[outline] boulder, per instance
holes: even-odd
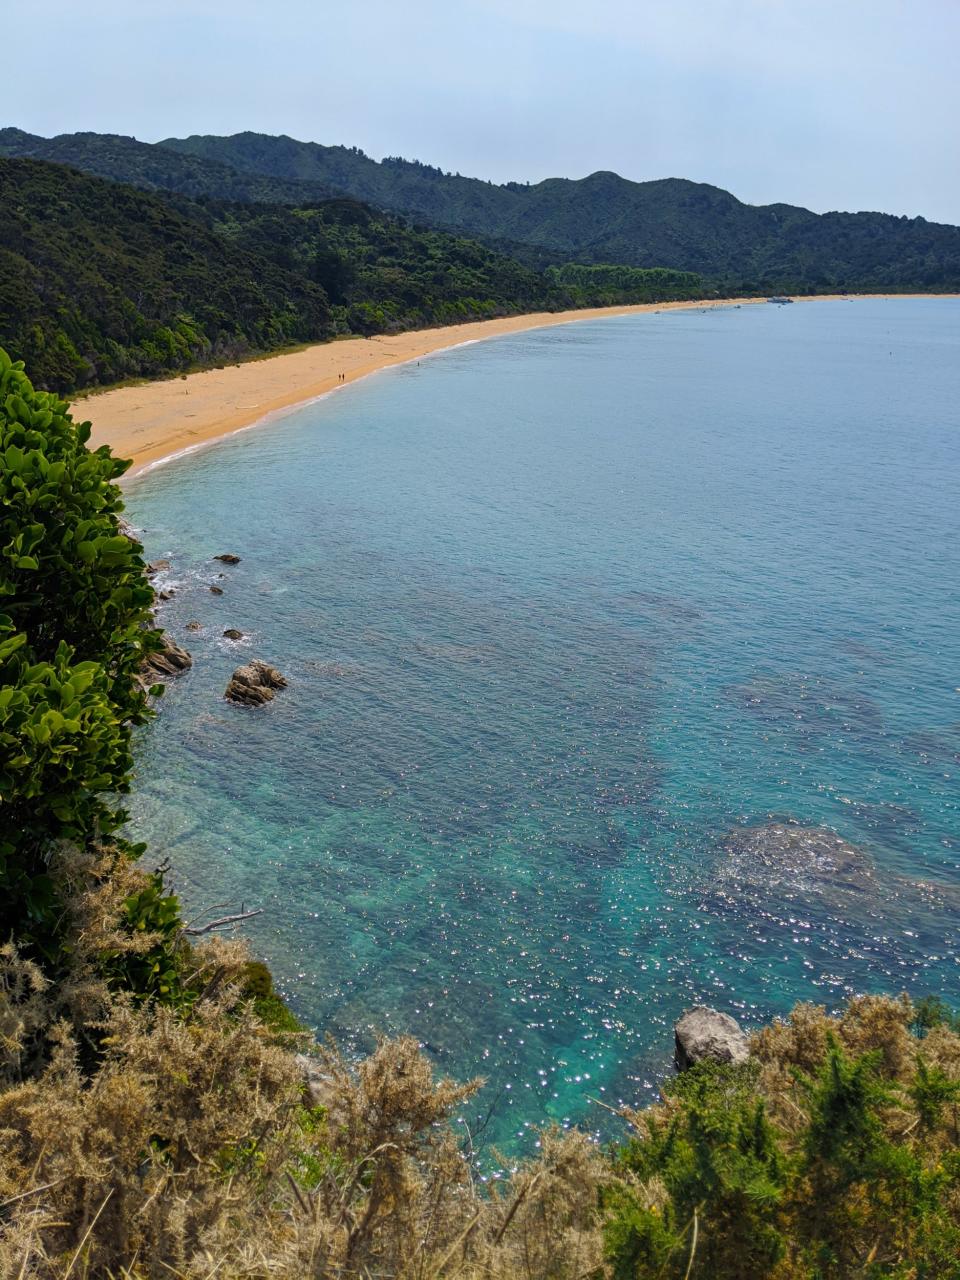
[[[192,632],[197,632],[202,630],[202,625],[199,621],[193,620],[185,623],[185,629]]]
[[[171,562],[167,559],[160,559],[147,565],[146,570],[147,577],[152,577],[161,572],[169,570],[171,566]]]
[[[302,1077],[304,1096],[304,1100],[310,1108],[329,1107],[331,1095],[331,1078],[323,1072],[320,1062],[304,1053],[297,1053],[294,1058]]]
[[[180,675],[192,666],[192,656],[173,640],[167,633],[163,632],[161,636],[161,648],[147,656],[140,668],[139,679],[142,687],[147,689],[153,685]]]
[[[216,560],[229,565],[235,565],[239,563],[241,559],[240,557],[232,553],[224,553],[212,557]]]
[[[244,638],[244,633],[236,628],[228,628],[223,631],[224,637],[234,641],[240,640]]]
[[[210,585],[209,589],[211,593],[216,595],[220,595],[224,594],[223,588],[216,585]]]
[[[697,1006],[685,1011],[675,1025],[676,1061],[679,1070],[683,1071],[705,1060],[735,1064],[745,1062],[749,1056],[749,1047],[747,1037],[733,1017],[706,1006]]]
[[[225,691],[225,698],[240,705],[259,706],[273,699],[276,691],[287,686],[287,681],[275,668],[259,659],[254,659],[249,663],[236,669]]]

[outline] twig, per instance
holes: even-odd
[[[230,906],[230,902],[218,903],[205,908],[185,924],[185,929],[189,929],[197,922],[201,920],[206,916],[215,911],[224,909]]]
[[[0,1213],[9,1207],[19,1201],[30,1196],[38,1194],[57,1185],[65,1179],[61,1178],[56,1180],[20,1193],[0,1202]]]
[[[473,1229],[480,1217],[481,1211],[478,1209],[466,1228],[459,1234],[443,1256],[431,1269],[428,1280],[435,1280],[442,1272],[443,1268]]]
[[[112,1196],[114,1188],[110,1188],[93,1219],[90,1223],[80,1243],[77,1248],[63,1277],[63,1280],[68,1280],[73,1268],[83,1249],[85,1244],[111,1196]]]
[[[604,1109],[633,1126],[633,1121],[629,1112],[624,1109],[614,1107],[599,1099],[590,1095],[586,1095],[587,1100]]]
[[[182,932],[186,936],[198,936],[218,928],[227,926],[250,919],[262,913],[263,909],[259,908],[249,911],[242,911],[236,914],[220,918],[200,927],[185,927]]]
[[[517,1194],[503,1222],[493,1240],[494,1246],[499,1244],[523,1201],[539,1180],[544,1171],[540,1170]]]
[[[304,1200],[300,1190],[290,1172],[286,1170],[286,1177],[290,1185],[301,1208],[306,1215],[310,1213],[308,1205]]]
[[[684,1280],[688,1280],[691,1274],[698,1241],[698,1230],[699,1226],[697,1209],[695,1208],[693,1214],[693,1229],[690,1253],[687,1267],[684,1276]]]

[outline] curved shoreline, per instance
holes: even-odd
[[[602,318],[672,310],[694,310],[766,303],[766,299],[731,298],[642,304],[551,313],[533,313],[389,335],[324,342],[297,351],[138,385],[105,390],[76,404],[75,419],[92,421],[91,448],[108,444],[117,455],[134,460],[127,479],[256,425],[277,414],[308,403],[372,373],[462,345],[517,332]],[[842,295],[820,295],[796,300],[835,300]],[[848,295],[873,297],[906,295]]]

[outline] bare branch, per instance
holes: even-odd
[[[250,919],[262,913],[262,907],[249,911],[243,911],[239,913],[214,920],[202,926],[184,928],[183,934],[187,936],[198,936],[219,928],[227,926]]]

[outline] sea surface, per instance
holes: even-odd
[[[194,654],[194,669],[169,686],[158,717],[140,736],[131,826],[171,868],[188,909],[263,907],[247,932],[299,1016],[358,1053],[382,1033],[412,1032],[443,1073],[489,1081],[463,1120],[509,1153],[531,1143],[531,1127],[550,1119],[610,1133],[607,1105],[644,1102],[670,1070],[673,1021],[685,1006],[705,1001],[754,1026],[803,998],[834,1007],[852,992],[894,990],[960,1000],[960,308],[952,299],[874,299],[671,312],[581,322],[468,345],[372,377],[130,483],[127,502],[152,559],[169,558],[162,622]],[[236,709],[221,697],[233,667],[257,655],[279,666],[290,685],[264,710]],[[806,828],[830,829],[845,841],[835,862]],[[223,551],[243,557],[232,569],[211,559]]]

